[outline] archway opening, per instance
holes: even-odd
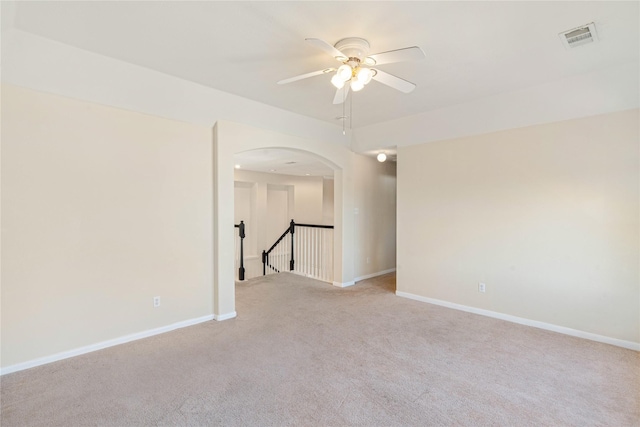
[[[264,275],[288,271],[333,283],[334,172],[334,168],[324,160],[305,151],[286,148],[261,148],[234,154],[234,222],[236,226],[235,255],[236,280],[241,281]]]
[[[215,126],[213,135],[214,179],[214,247],[213,296],[214,318],[221,320],[236,317],[235,307],[234,234],[235,205],[234,200],[235,184],[234,169],[234,156],[239,153],[268,148],[286,149],[314,157],[332,169],[334,173],[334,203],[333,265],[332,284],[336,286],[347,286],[353,284],[354,275],[353,268],[353,196],[352,179],[354,154],[347,147],[336,144],[302,138],[232,122],[218,121]]]

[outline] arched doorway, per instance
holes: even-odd
[[[334,171],[334,243],[333,284],[337,286],[347,286],[353,283],[354,273],[353,252],[353,188],[352,179],[354,154],[348,148],[333,143],[311,140],[226,121],[220,121],[215,124],[213,135],[214,228],[213,311],[215,320],[223,320],[235,317],[235,297],[234,246],[234,165],[233,157],[235,153],[264,148],[275,147],[304,152],[331,166]]]
[[[333,283],[333,270],[334,182],[334,166],[305,151],[271,147],[234,153],[234,199],[236,232],[236,280],[246,280],[267,274],[288,271],[323,281]],[[292,234],[290,220],[295,220]]]

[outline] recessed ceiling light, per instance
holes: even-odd
[[[306,173],[305,176],[310,176],[310,174],[308,173]]]
[[[277,170],[275,169],[270,169],[270,172],[274,172]]]
[[[241,166],[238,164],[236,164],[235,167],[235,169],[240,169]]]

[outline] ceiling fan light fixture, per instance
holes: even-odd
[[[344,85],[345,83],[346,82],[342,79],[337,74],[332,77],[331,82],[337,89],[341,89]]]
[[[358,79],[356,78],[357,79],[352,79],[350,84],[351,90],[355,92],[359,91],[364,88],[364,83]]]
[[[343,64],[343,65],[339,67],[336,73],[336,77],[337,76],[344,82],[348,81],[352,76],[352,68],[348,65],[347,64]]]
[[[340,40],[333,46],[323,40],[315,38],[306,38],[305,41],[328,54],[342,64],[337,68],[327,68],[299,75],[278,81],[277,84],[282,85],[325,74],[332,73],[331,84],[337,88],[333,101],[334,105],[343,104],[343,108],[350,90],[356,92],[362,90],[373,78],[378,82],[404,93],[410,93],[416,88],[415,84],[386,72],[371,67],[381,65],[425,59],[425,54],[418,46],[414,46],[382,52],[369,55],[370,47],[368,40],[357,37],[348,37]],[[582,33],[578,35],[582,37]]]
[[[373,73],[371,69],[367,68],[361,68],[357,71],[356,75],[357,79],[365,85],[369,83],[373,77]]]

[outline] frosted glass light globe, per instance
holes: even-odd
[[[352,68],[348,65],[344,64],[338,68],[336,74],[337,76],[345,82],[349,80],[352,76]]]
[[[362,82],[364,85],[368,84],[371,80],[373,76],[373,73],[371,69],[367,68],[363,68],[359,69],[356,75],[358,80]]]
[[[363,90],[364,85],[360,80],[356,79],[352,79],[350,85],[352,91],[356,92],[361,90],[362,88]]]
[[[342,79],[337,74],[332,77],[331,82],[337,89],[341,89],[344,85],[345,83],[346,82]]]

